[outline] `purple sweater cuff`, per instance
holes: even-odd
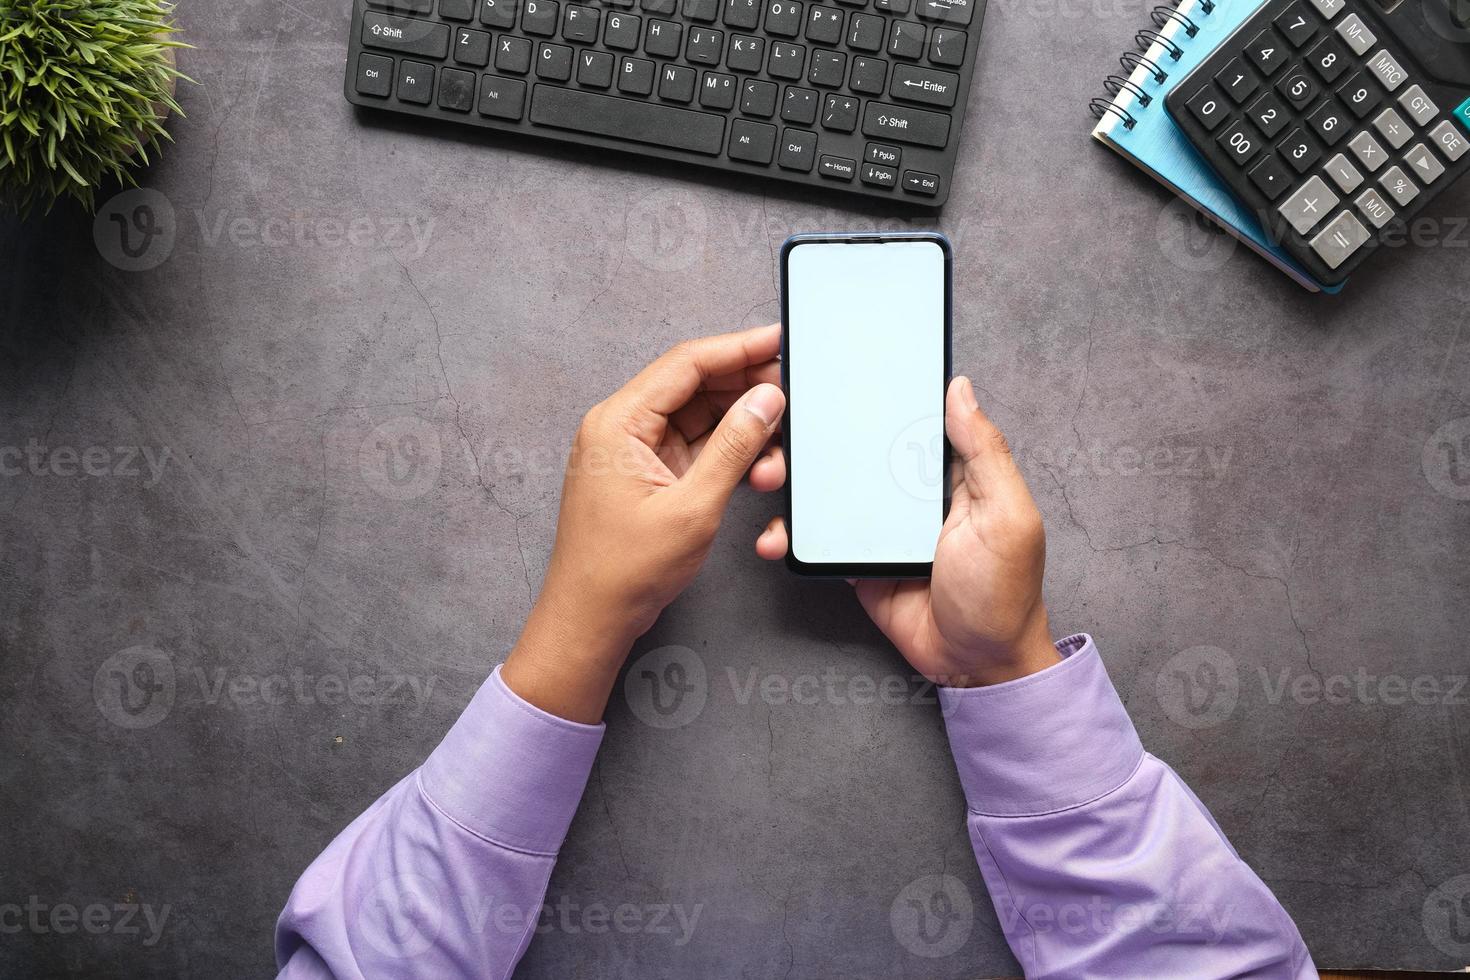
[[[950,743],[970,810],[988,816],[1030,816],[1064,810],[1090,802],[1121,786],[1140,764],[1143,754],[1141,743],[1090,636],[1079,633],[1056,643],[1064,661],[1036,674],[994,686],[964,689],[940,688],[940,696]]]
[[[419,782],[426,797],[450,818],[470,832],[499,845],[530,854],[555,855],[563,841],[583,793],[606,726],[576,723],[550,714],[521,699],[504,684],[497,666],[447,735],[422,766]]]

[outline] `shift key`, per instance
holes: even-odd
[[[448,25],[409,18],[396,17],[369,11],[363,14],[362,43],[366,46],[403,53],[442,59],[447,56],[449,45],[449,30]]]
[[[950,116],[938,113],[870,101],[865,110],[862,130],[865,135],[918,145],[939,148],[946,146],[950,125]]]

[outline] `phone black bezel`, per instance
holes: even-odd
[[[943,256],[944,276],[944,359],[942,383],[938,392],[938,411],[943,415],[945,394],[952,376],[952,300],[953,250],[948,238],[937,232],[896,232],[892,233],[830,233],[793,235],[782,244],[780,255],[781,316],[782,325],[781,358],[782,385],[787,395],[787,405],[783,419],[783,432],[790,433],[790,419],[794,404],[789,375],[789,301],[788,278],[790,253],[799,246],[843,243],[878,244],[897,242],[928,241],[939,245]],[[932,574],[932,562],[912,563],[873,562],[869,563],[817,563],[800,561],[795,557],[792,494],[795,460],[788,444],[786,448],[787,478],[784,489],[785,517],[790,543],[786,557],[786,565],[792,572],[806,577],[844,579],[871,578],[885,579],[926,578]],[[951,503],[950,480],[945,475],[941,517],[947,519]],[[953,451],[946,435],[944,442],[944,470],[947,475],[952,469]]]

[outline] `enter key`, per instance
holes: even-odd
[[[954,107],[960,77],[955,74],[912,65],[900,64],[895,66],[889,90],[892,98],[918,103],[948,108]]]

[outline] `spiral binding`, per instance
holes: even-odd
[[[1125,129],[1132,130],[1138,124],[1138,117],[1132,111],[1149,107],[1156,97],[1147,88],[1147,80],[1135,81],[1133,77],[1140,69],[1145,69],[1156,84],[1162,84],[1170,78],[1169,71],[1160,64],[1160,60],[1167,64],[1180,60],[1185,52],[1181,43],[1197,37],[1201,26],[1198,17],[1213,14],[1217,0],[1197,0],[1188,15],[1179,11],[1184,0],[1169,0],[1153,7],[1150,13],[1151,27],[1143,27],[1133,37],[1138,50],[1127,50],[1119,59],[1123,74],[1111,73],[1102,81],[1107,97],[1098,96],[1090,100],[1089,109],[1094,117],[1101,121],[1109,112],[1120,119]],[[1119,104],[1124,92],[1132,96],[1132,103],[1127,110]],[[1181,33],[1171,37],[1165,32],[1175,25]],[[1155,51],[1163,52],[1158,61],[1148,55]]]

